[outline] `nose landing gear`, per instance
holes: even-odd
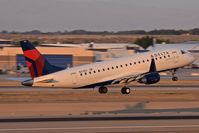
[[[173,76],[175,77],[172,77],[172,81],[178,81],[178,77],[177,76]]]
[[[172,70],[172,81],[178,81],[178,77],[176,75],[175,77],[177,69],[173,69],[175,70]]]

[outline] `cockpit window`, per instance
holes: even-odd
[[[182,54],[186,54],[186,52],[182,50],[181,51]]]

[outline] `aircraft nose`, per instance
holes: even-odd
[[[29,80],[23,81],[21,84],[25,86],[30,86],[30,88],[33,84],[33,80],[31,79]]]

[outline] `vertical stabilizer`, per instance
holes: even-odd
[[[40,53],[32,44],[30,41],[26,40],[22,41],[20,41],[20,44],[22,48],[26,62],[27,66],[28,67],[32,78],[35,79],[33,78],[41,76],[45,75],[59,71],[64,69],[65,68],[61,68],[56,66],[51,65]]]

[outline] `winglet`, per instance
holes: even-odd
[[[149,72],[157,72],[156,66],[154,58],[152,58],[151,61],[150,69]]]

